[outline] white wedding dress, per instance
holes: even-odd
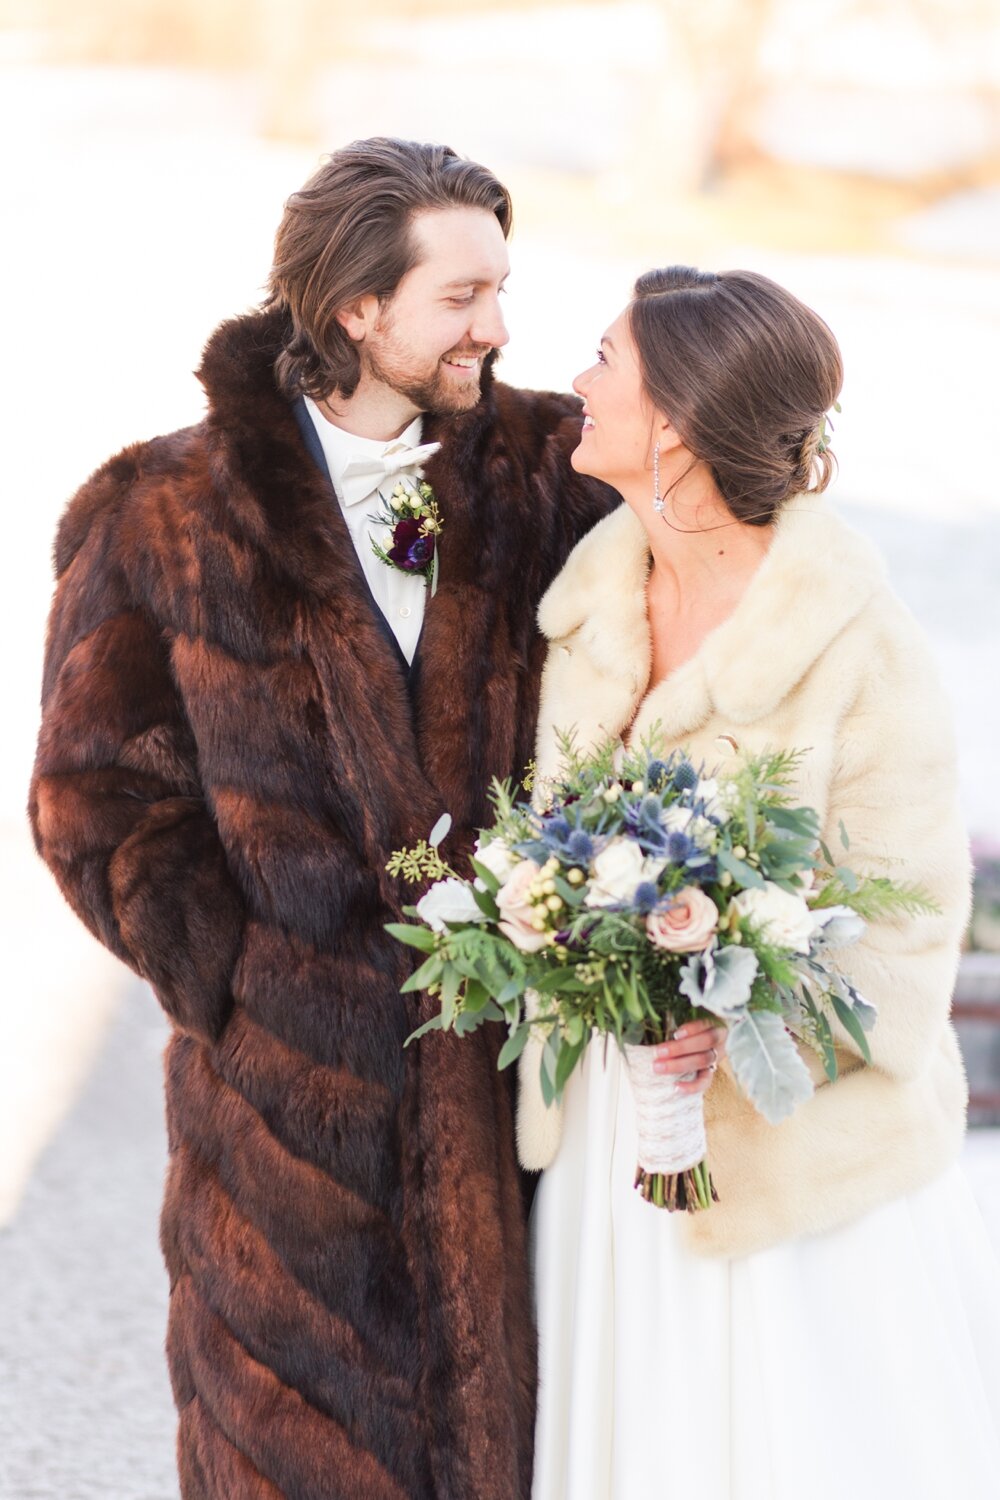
[[[646,1204],[633,1189],[637,1132],[629,1083],[615,1047],[594,1042],[566,1089],[563,1140],[538,1189],[532,1223],[540,1349],[540,1385],[533,1500],[995,1500],[1000,1494],[1000,1268],[966,1179],[957,1166],[919,1192],[887,1204],[842,1229],[729,1261],[694,1257],[683,1246],[676,1217]]]

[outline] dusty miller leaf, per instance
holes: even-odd
[[[792,1113],[796,1105],[812,1095],[813,1085],[810,1075],[791,1037],[786,1030],[781,1016],[773,1012],[757,1011],[747,1013],[730,1026],[727,1041],[727,1054],[737,1080],[749,1099],[770,1124],[776,1125]]]

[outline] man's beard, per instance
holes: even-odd
[[[451,415],[470,410],[479,403],[481,392],[482,364],[477,379],[470,379],[459,385],[450,378],[442,363],[444,356],[430,369],[416,370],[406,352],[393,337],[391,328],[384,328],[382,348],[377,352],[369,346],[363,347],[361,354],[363,367],[371,377],[405,397],[419,410],[430,414]],[[481,358],[484,364],[494,346],[479,346],[465,350],[447,351],[454,358]]]

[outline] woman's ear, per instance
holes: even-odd
[[[661,454],[665,454],[673,450],[684,446],[683,439],[668,418],[661,413],[656,413],[654,421],[654,429],[653,433],[654,441],[659,444]]]

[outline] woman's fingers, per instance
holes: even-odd
[[[653,1066],[656,1073],[675,1075],[706,1072],[710,1077],[725,1049],[725,1028],[710,1022],[693,1022],[685,1026],[669,1041],[656,1047],[656,1056]]]

